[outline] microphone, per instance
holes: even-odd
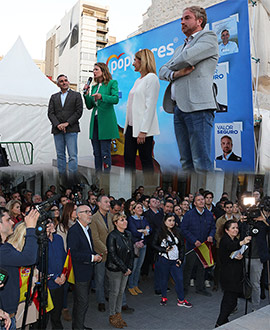
[[[93,78],[91,77],[89,77],[87,83],[86,82],[87,88],[85,88],[83,89],[83,93],[85,96],[89,88]]]

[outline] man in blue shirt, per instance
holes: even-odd
[[[230,35],[228,30],[226,29],[224,29],[221,33],[222,44],[221,42],[219,45],[219,55],[221,56],[230,54],[239,52],[238,51],[238,47],[236,43],[232,41],[229,41]]]
[[[49,102],[48,111],[48,117],[51,122],[52,126],[51,132],[54,136],[54,138],[57,156],[57,166],[61,177],[64,177],[66,172],[66,148],[69,155],[68,164],[69,176],[75,176],[77,172],[77,168],[78,164],[77,159],[77,136],[80,131],[79,120],[82,115],[83,109],[82,97],[81,97],[80,93],[73,91],[69,88],[69,82],[67,76],[61,73],[57,78],[57,84],[61,91],[58,93],[52,95]]]

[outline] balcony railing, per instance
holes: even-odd
[[[6,151],[8,156],[8,160],[11,161],[17,162],[25,165],[29,165],[33,164],[33,149],[34,151],[33,145],[30,141],[14,142],[5,142],[0,141],[0,146],[4,147]]]

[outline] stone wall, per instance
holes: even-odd
[[[143,18],[143,24],[139,28],[139,33],[141,33],[149,30],[177,19],[180,17],[184,8],[193,5],[198,5],[198,2],[187,0],[173,0],[169,1],[161,0],[152,0],[152,4],[144,15]],[[222,0],[200,0],[199,5],[205,8],[215,4],[224,1]]]

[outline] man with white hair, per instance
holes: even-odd
[[[38,204],[42,202],[42,199],[40,195],[39,194],[35,194],[33,197],[33,202],[34,204]]]
[[[101,263],[102,257],[95,253],[92,239],[91,230],[89,226],[92,220],[92,215],[90,207],[86,205],[78,205],[76,212],[78,221],[68,230],[67,243],[69,249],[70,249],[75,278],[74,293],[74,299],[72,317],[72,329],[91,329],[84,325],[85,318],[89,303],[90,286],[93,274],[93,263]]]

